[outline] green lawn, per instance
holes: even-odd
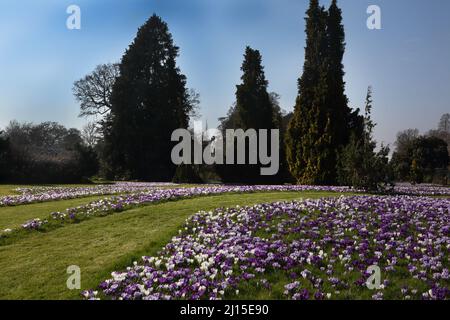
[[[44,219],[49,217],[50,213],[58,211],[63,211],[68,208],[82,205],[100,199],[105,198],[105,196],[93,196],[68,200],[62,200],[39,203],[15,206],[7,207],[0,207],[0,231],[8,228],[12,229],[20,227],[20,225],[29,220],[37,218]]]
[[[123,269],[135,260],[139,260],[142,255],[154,255],[175,235],[187,217],[200,210],[210,210],[218,207],[242,205],[252,205],[257,203],[340,195],[335,193],[308,192],[300,193],[288,192],[280,193],[230,194],[196,198],[151,205],[130,210],[100,218],[96,218],[77,224],[71,224],[47,233],[35,233],[0,248],[0,299],[75,299],[80,298],[78,290],[71,291],[66,288],[67,275],[66,270],[69,265],[78,265],[81,269],[82,289],[95,288],[103,280],[109,277],[110,272]],[[61,205],[61,201],[52,204]]]
[[[23,186],[15,185],[10,185],[0,184],[0,196],[14,195],[18,193],[13,190],[17,188]],[[23,187],[25,187],[24,185]]]

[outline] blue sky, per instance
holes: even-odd
[[[78,107],[72,96],[71,90],[73,82],[93,70],[97,64],[118,61],[135,36],[137,29],[153,13],[160,15],[168,24],[176,44],[182,49],[178,64],[188,79],[188,85],[201,94],[201,114],[211,127],[217,124],[217,118],[223,116],[234,101],[235,85],[239,83],[241,62],[245,46],[249,45],[261,51],[270,90],[280,94],[282,107],[286,110],[292,110],[297,92],[297,79],[301,73],[304,54],[304,16],[309,0],[47,0],[2,0],[0,4],[0,128],[5,127],[11,119],[36,122],[52,120],[68,126],[81,127],[87,120],[78,118]],[[450,0],[340,0],[347,37],[347,49],[344,62],[347,86],[346,91],[352,107],[363,106],[367,85],[374,87],[374,117],[377,124],[376,137],[379,142],[393,143],[397,131],[408,128],[418,128],[423,132],[435,127],[441,115],[450,110]],[[72,4],[80,5],[82,15],[82,30],[68,30],[66,26],[66,8]],[[366,28],[367,7],[373,4],[380,6],[382,13],[382,30],[370,30]],[[322,5],[328,6],[331,0],[321,0]]]

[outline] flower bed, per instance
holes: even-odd
[[[409,195],[428,196],[450,196],[450,187],[441,186],[428,184],[415,185],[407,184],[399,184],[395,186],[394,191],[399,194]]]
[[[107,185],[100,185],[85,187],[41,187],[19,188],[15,190],[22,194],[18,195],[13,195],[0,197],[0,206],[10,206],[58,200],[65,200],[91,196],[119,194],[124,193],[130,193],[147,191],[158,187],[167,186],[172,186],[175,184],[165,183],[145,183],[123,182],[118,182],[118,183]]]
[[[115,212],[123,211],[130,208],[151,203],[175,200],[200,196],[217,195],[227,193],[242,193],[265,192],[288,192],[317,191],[340,192],[349,192],[350,188],[342,187],[301,186],[268,186],[226,186],[204,187],[185,188],[163,189],[155,189],[151,191],[112,197],[94,201],[88,204],[72,208],[68,208],[65,212],[52,212],[50,217],[56,220],[68,221],[75,220],[79,221],[92,216],[103,216]]]
[[[29,221],[21,226],[23,230],[39,230],[50,224],[54,227],[60,227],[62,223],[67,223],[78,222],[96,216],[103,216],[122,211],[135,207],[152,203],[175,200],[200,196],[217,195],[227,193],[279,192],[325,191],[328,192],[347,192],[352,191],[346,187],[303,186],[285,186],[268,185],[264,186],[212,186],[208,187],[153,189],[149,191],[117,196],[113,196],[98,200],[85,205],[66,209],[64,212],[55,212],[51,213],[48,219],[38,224],[33,228],[28,228]],[[0,238],[7,238],[15,234],[19,230],[11,230],[8,232],[0,232]]]
[[[168,183],[150,183],[128,182],[119,182],[111,185],[98,185],[90,187],[41,187],[19,188],[15,190],[22,194],[0,197],[0,207],[5,206],[11,206],[58,200],[65,200],[93,196],[142,193],[162,187],[176,186],[176,184]],[[203,189],[212,188],[226,188],[227,190],[240,189],[244,192],[249,189],[259,188],[269,191],[287,190],[302,191],[313,191],[360,192],[347,187],[315,186],[277,186],[206,186],[198,187]],[[413,186],[407,184],[395,186],[394,191],[399,194],[424,196],[428,195],[443,196],[450,195],[450,188],[446,187],[431,185],[421,185]]]
[[[213,299],[232,298],[250,288],[270,292],[277,283],[271,282],[272,276],[281,281],[284,288],[281,294],[287,299],[449,299],[450,200],[403,196],[393,197],[357,196],[260,205],[227,209],[218,209],[212,212],[200,212],[188,219],[184,227],[158,255],[153,257],[144,257],[141,263],[136,262],[125,270],[112,273],[112,278],[100,283],[101,295],[114,299]],[[366,288],[367,268],[374,265],[380,266],[382,283],[378,290],[372,291]],[[90,290],[82,293],[84,297],[90,299],[97,298],[97,293]]]

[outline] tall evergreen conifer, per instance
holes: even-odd
[[[349,118],[352,112],[348,106],[348,99],[345,94],[345,90],[343,58],[345,50],[345,33],[342,21],[342,14],[341,10],[337,5],[337,1],[333,0],[328,11],[327,24],[328,57],[327,94],[327,107],[329,108],[332,119],[332,128],[333,132],[332,141],[332,145],[336,150],[349,142],[351,127],[351,122]]]
[[[293,117],[290,123],[286,137],[287,158],[290,170],[299,184],[325,184],[333,182],[335,176],[334,149],[332,145],[333,132],[332,115],[327,105],[328,79],[328,42],[326,29],[327,15],[323,7],[319,6],[318,0],[311,0],[306,19],[306,38],[305,59],[303,73],[298,83],[299,94],[297,99]]]
[[[363,117],[359,115],[359,110],[353,111],[348,107],[348,99],[345,94],[345,90],[343,58],[345,50],[345,33],[342,21],[342,13],[337,5],[337,1],[333,0],[327,12],[320,6],[317,0],[311,0],[306,19],[306,36],[305,61],[302,75],[298,82],[299,93],[296,103],[294,114],[289,126],[285,141],[286,142],[287,158],[291,173],[296,179],[298,183],[307,184],[335,184],[337,180],[337,170],[336,165],[338,156],[343,147],[349,143],[351,135],[359,136],[363,134]]]
[[[246,130],[251,128],[256,130],[261,129],[273,129],[273,109],[269,94],[267,90],[268,82],[265,77],[264,70],[262,63],[262,58],[260,52],[247,46],[245,51],[244,60],[241,69],[243,73],[241,78],[242,82],[240,85],[237,85],[236,96],[236,109],[238,122],[237,127]]]
[[[118,176],[134,179],[157,180],[169,180],[173,177],[175,169],[170,157],[173,144],[171,140],[171,133],[177,128],[187,128],[192,106],[189,102],[189,96],[186,89],[186,78],[180,71],[176,64],[179,48],[174,45],[166,23],[162,21],[160,17],[154,15],[139,29],[136,37],[124,55],[120,64],[120,74],[113,88],[111,113],[105,127],[106,152],[114,173]]]
[[[259,129],[276,129],[280,127],[276,123],[278,114],[274,110],[273,102],[267,90],[268,86],[268,82],[265,77],[262,59],[260,52],[247,46],[244,56],[244,60],[241,69],[243,73],[241,78],[242,83],[236,86],[236,104],[228,116],[223,122],[224,126],[222,129],[242,129],[245,131],[249,129],[254,129],[257,133]],[[240,165],[236,164],[232,165],[219,166],[218,169],[222,178],[226,182],[238,182],[255,183],[270,182],[274,177],[261,176],[260,171],[260,165]],[[248,163],[249,152],[256,152],[259,150],[251,150],[246,147]],[[280,150],[272,150],[276,153]],[[236,162],[236,151],[235,153],[235,164]],[[270,146],[270,140],[267,145]]]

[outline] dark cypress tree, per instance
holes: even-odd
[[[179,48],[174,45],[166,23],[162,21],[160,17],[154,15],[139,29],[136,37],[124,55],[120,64],[120,75],[117,79],[113,88],[111,113],[105,125],[105,147],[106,157],[111,163],[111,167],[116,176],[134,179],[157,180],[169,180],[173,177],[175,170],[170,158],[171,150],[174,144],[170,140],[173,130],[187,127],[192,106],[189,102],[189,96],[186,89],[186,78],[180,71],[176,64]]]
[[[335,178],[335,151],[332,145],[332,115],[327,105],[328,45],[326,27],[327,15],[323,7],[319,6],[318,0],[311,0],[306,19],[306,35],[307,35],[303,73],[298,82],[299,94],[296,104],[293,117],[289,125],[286,139],[287,159],[291,173],[299,184],[325,184],[332,183]]]
[[[242,82],[240,85],[237,85],[236,96],[236,108],[238,124],[238,128],[245,130],[252,128],[256,130],[261,129],[273,129],[273,111],[269,93],[267,92],[268,82],[265,77],[264,70],[262,63],[262,58],[260,52],[247,46],[244,57],[244,61],[241,68],[243,74],[241,78]]]
[[[348,99],[345,94],[345,90],[343,58],[345,50],[345,34],[344,27],[342,23],[342,14],[341,10],[337,5],[337,1],[333,0],[328,11],[327,24],[328,57],[327,94],[327,105],[330,110],[332,120],[332,129],[333,133],[332,140],[332,144],[337,149],[343,146],[349,142],[351,128],[349,119],[351,112],[348,106]]]
[[[343,59],[345,51],[345,32],[342,20],[342,11],[337,5],[337,0],[333,0],[328,10],[327,25],[328,57],[328,91],[327,104],[332,111],[333,125],[333,145],[339,149],[349,143],[351,136],[354,135],[358,137],[363,134],[364,117],[360,113],[360,109],[352,110],[348,105],[348,99],[345,93],[345,88]]]
[[[259,51],[251,48],[247,46],[244,56],[244,60],[241,69],[243,73],[241,78],[242,83],[236,86],[236,103],[226,119],[223,119],[223,129],[242,129],[245,131],[249,129],[255,129],[257,133],[259,129],[276,129],[280,127],[276,123],[278,114],[274,110],[273,102],[270,95],[267,90],[268,86],[268,82],[265,77],[264,69],[262,65],[262,57]],[[260,165],[228,165],[224,166],[218,166],[218,170],[224,182],[239,182],[256,183],[267,182],[275,177],[260,176]],[[235,154],[235,164],[236,162],[236,152]],[[267,145],[270,146],[270,140]],[[279,152],[278,150],[273,152]]]

